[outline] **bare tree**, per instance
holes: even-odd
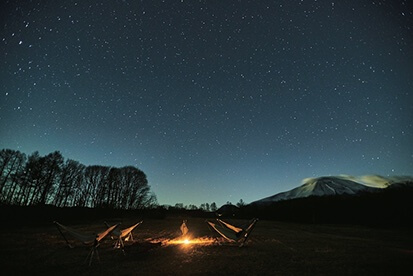
[[[133,167],[125,167],[120,170],[127,175],[122,179],[127,179],[127,182],[123,183],[123,187],[127,187],[124,191],[128,199],[128,204],[125,209],[138,209],[145,208],[153,199],[150,194],[150,187],[147,180],[145,173],[137,168]]]
[[[79,186],[79,179],[83,179],[84,169],[84,165],[83,165],[76,161],[69,159],[65,163],[62,167],[58,185],[57,184],[56,190],[53,201],[53,205],[59,207],[63,207],[68,206],[71,201],[73,201]]]
[[[25,155],[17,151],[9,150],[0,150],[0,202],[19,205],[52,204],[59,207],[69,206],[90,207],[104,207],[128,209],[137,209],[151,207],[157,204],[156,196],[150,190],[145,173],[135,167],[130,166],[121,168],[102,166],[85,166],[73,160],[65,161],[60,152],[56,151],[45,156],[40,156],[38,152],[34,152],[26,159]]]
[[[57,151],[47,155],[47,156],[43,157],[44,162],[43,163],[43,172],[44,176],[43,177],[43,182],[39,184],[41,184],[40,199],[39,197],[38,203],[42,205],[47,204],[51,200],[51,196],[54,191],[56,183],[62,169],[63,159],[62,155]]]
[[[44,159],[40,157],[39,153],[37,151],[30,155],[29,154],[28,160],[25,167],[24,173],[21,179],[21,184],[22,188],[19,197],[19,205],[33,205],[38,199],[41,188],[40,186],[43,181],[44,175],[43,176]]]
[[[86,207],[100,207],[104,204],[107,193],[107,179],[110,169],[109,167],[101,166],[88,166],[85,171],[84,184],[81,188],[81,201],[79,202],[79,206]]]
[[[22,172],[26,157],[25,155],[18,151],[6,149],[0,151],[0,201],[7,204],[11,204],[13,200],[14,194],[16,191],[19,183],[18,180],[19,177]]]

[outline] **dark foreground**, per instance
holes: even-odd
[[[42,226],[10,227],[3,222],[0,233],[0,274],[5,275],[159,275],[215,274],[282,275],[413,275],[413,238],[410,229],[378,229],[356,226],[292,224],[269,221],[259,221],[246,245],[242,248],[232,245],[215,243],[211,245],[162,245],[154,241],[173,239],[179,235],[180,218],[169,218],[161,220],[145,220],[143,224],[134,231],[135,242],[126,242],[126,256],[119,250],[114,250],[110,239],[105,240],[99,248],[100,262],[95,259],[90,267],[84,262],[90,248],[77,243],[76,248],[70,249],[52,223]],[[199,237],[213,236],[203,219],[191,218],[187,224],[192,236]],[[90,233],[103,230],[103,220],[84,224],[65,223],[77,230]],[[138,219],[123,219],[122,224],[125,227],[135,223]]]

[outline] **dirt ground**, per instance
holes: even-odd
[[[118,249],[113,249],[113,241],[107,238],[99,248],[100,263],[95,257],[90,267],[84,262],[91,248],[78,243],[74,249],[69,248],[53,223],[42,226],[18,227],[8,227],[2,223],[0,234],[0,275],[6,275],[182,275],[192,274],[205,275],[226,274],[241,275],[413,275],[413,237],[410,229],[378,229],[358,226],[318,225],[284,223],[272,221],[259,221],[245,246],[241,248],[234,244],[223,243],[219,238],[211,244],[177,245],[168,245],[164,242],[179,237],[182,218],[169,218],[161,220],[147,220],[133,231],[134,241],[125,242],[125,255]],[[204,219],[189,218],[187,223],[191,236],[196,238],[216,237],[207,226]],[[104,229],[103,220],[86,224],[66,224],[80,232],[95,233]],[[121,228],[134,224],[138,219],[123,219]],[[115,218],[107,222],[119,222]]]

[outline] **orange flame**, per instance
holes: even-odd
[[[193,238],[195,239],[187,238],[179,238],[170,240],[166,240],[162,241],[162,244],[167,245],[211,245],[215,243],[216,241],[215,239],[207,237],[201,237],[199,238]]]

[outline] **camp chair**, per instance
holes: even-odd
[[[93,257],[96,254],[97,259],[100,260],[97,248],[99,247],[100,241],[110,234],[119,224],[115,224],[104,231],[97,234],[88,234],[80,233],[73,229],[63,225],[55,221],[54,223],[61,234],[67,243],[70,248],[74,247],[68,240],[63,233],[62,229],[75,239],[81,242],[86,245],[91,245],[91,249],[85,261],[86,263],[89,258],[89,266],[91,265]]]
[[[217,218],[217,223],[209,221],[207,221],[208,225],[220,235],[227,240],[231,242],[235,242],[240,243],[240,247],[242,247],[247,240],[253,229],[258,219],[254,219],[249,222],[249,223],[242,227],[238,227],[230,224],[222,220],[218,219]]]
[[[112,236],[118,237],[117,238],[117,240],[114,245],[115,248],[124,248],[124,241],[127,241],[132,240],[133,242],[133,238],[132,231],[141,224],[144,222],[142,221],[139,222],[129,227],[122,230],[121,230],[118,228],[116,228],[111,232]],[[110,227],[108,223],[104,221],[105,225],[109,228]]]

